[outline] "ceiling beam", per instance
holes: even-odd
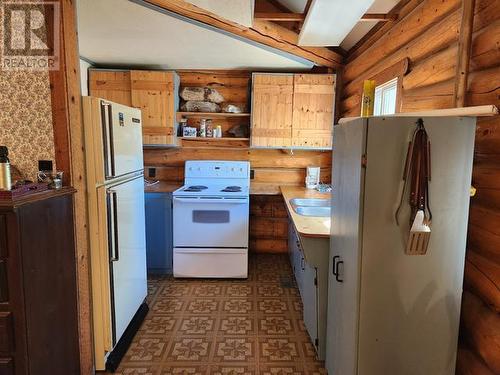
[[[377,21],[381,22],[385,22],[396,21],[398,18],[398,14],[381,14],[369,13],[365,13],[360,20],[362,22]]]
[[[337,68],[343,66],[343,57],[339,54],[326,48],[320,47],[308,47],[298,46],[298,34],[273,22],[266,21],[255,19],[252,27],[246,27],[225,19],[215,14],[193,5],[183,0],[143,0],[142,2],[147,3],[192,20],[206,24],[237,36],[259,43],[308,60],[318,65],[333,68]]]
[[[300,13],[291,13],[271,12],[256,12],[254,16],[255,20],[256,19],[268,21],[302,21],[305,19],[305,15]]]

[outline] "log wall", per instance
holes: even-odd
[[[455,106],[455,88],[462,9],[461,0],[407,0],[399,12],[400,18],[396,23],[384,25],[350,52],[343,79],[344,85],[341,102],[341,113],[345,116],[358,116],[360,112],[360,93],[362,81],[380,74],[405,58],[409,58],[409,71],[403,76],[400,111],[405,112],[432,109],[451,108]],[[473,176],[473,184],[478,190],[471,202],[459,348],[457,362],[457,374],[484,375],[500,373],[500,137],[500,116],[478,119]],[[489,104],[500,106],[500,2],[496,0],[476,0],[474,16],[466,105],[471,106]]]

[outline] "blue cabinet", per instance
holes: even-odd
[[[153,274],[172,274],[173,245],[172,224],[172,193],[145,193],[146,232],[146,249],[148,273]]]

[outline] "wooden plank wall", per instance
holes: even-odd
[[[458,56],[458,41],[461,19],[461,0],[409,0],[402,8],[399,21],[381,28],[350,55],[343,79],[345,83],[341,107],[344,116],[356,116],[360,113],[359,88],[362,81],[373,76],[406,57],[410,63],[409,72],[404,76],[401,108],[403,112],[454,107],[454,89]],[[500,116],[478,119],[473,177],[473,184],[477,189],[477,194],[471,201],[460,338],[457,366],[457,374],[477,375],[500,374],[500,135]],[[466,105],[494,104],[500,107],[500,2],[496,0],[476,0],[471,54]]]
[[[184,178],[184,164],[186,160],[249,160],[254,177],[251,181],[251,199],[250,242],[251,250],[261,252],[287,252],[287,219],[286,210],[279,192],[279,185],[303,185],[305,180],[306,167],[312,165],[321,166],[322,182],[331,182],[331,169],[332,153],[328,151],[294,151],[292,155],[287,151],[268,149],[251,149],[247,147],[220,147],[207,144],[194,147],[187,147],[163,149],[145,149],[144,158],[145,167],[156,167],[156,178],[176,184],[181,184]],[[250,76],[250,72],[236,71],[180,71],[181,87],[186,86],[208,85],[219,90],[226,100],[235,103],[248,105]],[[223,128],[230,125],[222,120],[213,120],[214,125],[221,123]]]

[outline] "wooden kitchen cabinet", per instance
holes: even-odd
[[[253,75],[252,86],[251,147],[278,148],[287,148],[291,146],[292,128],[293,100],[293,74],[267,74],[257,73]]]
[[[143,130],[143,145],[176,145],[176,112],[178,108],[178,96],[179,78],[175,72],[167,71],[142,71],[137,70],[125,71],[115,71],[90,69],[89,74],[89,91],[90,95],[140,109],[142,113]]]
[[[73,197],[74,189],[64,188],[63,190],[42,192],[22,198],[0,201],[0,375],[33,375],[40,374],[63,375],[80,373],[78,324],[76,259],[74,237],[73,206]]]
[[[131,95],[131,88],[130,71],[119,71],[101,70],[89,69],[89,95],[105,99],[110,101],[129,106],[132,106]]]
[[[292,146],[296,147],[321,148],[331,148],[332,144],[332,132],[334,120],[335,75],[327,74],[295,74],[293,94],[294,98],[293,105],[292,140]]]
[[[329,74],[286,74],[254,73],[252,84],[252,108],[251,147],[278,148],[325,149],[331,149],[334,117],[335,83],[335,75]]]

